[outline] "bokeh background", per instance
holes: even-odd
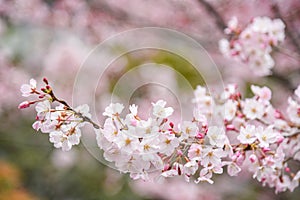
[[[0,200],[9,199],[23,200],[34,199],[158,199],[167,200],[184,199],[299,199],[300,191],[298,187],[293,193],[287,192],[275,196],[274,190],[262,186],[251,178],[250,174],[244,172],[239,177],[217,176],[214,185],[202,184],[197,185],[185,183],[182,179],[173,179],[164,184],[129,180],[128,176],[106,166],[93,157],[82,144],[67,152],[56,149],[48,141],[48,136],[37,132],[31,128],[35,116],[33,109],[21,111],[16,108],[23,99],[19,90],[22,83],[27,83],[30,78],[40,80],[44,77],[48,78],[59,96],[72,103],[73,85],[79,68],[89,52],[97,45],[108,38],[123,31],[150,26],[168,28],[184,33],[198,42],[205,48],[218,67],[224,83],[237,83],[244,96],[249,95],[249,86],[253,83],[269,86],[273,91],[273,104],[285,110],[287,98],[300,82],[300,2],[296,0],[222,0],[167,0],[163,1],[113,0],[0,0]],[[257,77],[243,64],[224,58],[218,50],[218,41],[226,36],[223,31],[227,21],[235,15],[244,26],[257,16],[268,16],[272,18],[281,18],[286,25],[286,39],[279,49],[275,50],[272,55],[276,63],[272,76]],[[98,118],[101,122],[101,112],[109,102],[111,95],[118,80],[131,69],[134,75],[132,82],[145,78],[145,70],[133,70],[138,66],[150,62],[168,66],[173,70],[166,70],[158,65],[148,73],[163,80],[186,99],[192,98],[183,84],[182,77],[194,88],[199,84],[205,84],[200,72],[179,56],[164,51],[154,50],[146,50],[129,53],[117,59],[107,68],[95,92],[95,98],[99,114]],[[130,103],[140,104],[147,116],[147,107],[151,101],[162,98],[168,101],[174,107],[178,106],[177,97],[166,88],[156,84],[147,84],[136,90],[130,99]],[[82,94],[82,101],[90,97]],[[122,92],[116,96],[122,101]],[[116,49],[123,48],[116,45]]]

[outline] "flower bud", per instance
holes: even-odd
[[[281,134],[279,137],[278,135],[277,141],[276,141],[278,145],[283,142],[284,138]]]
[[[43,81],[47,86],[49,84],[47,78],[44,77],[43,80]]]
[[[233,124],[228,124],[226,127],[226,129],[227,131],[236,130]]]
[[[25,101],[21,103],[20,103],[18,107],[20,109],[28,108],[30,106],[30,102],[29,101]]]
[[[250,163],[255,163],[257,160],[257,158],[255,154],[252,154],[249,156],[249,160],[252,162]]]
[[[290,172],[290,168],[289,167],[285,167],[285,170],[288,174]]]

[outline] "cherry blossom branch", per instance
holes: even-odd
[[[278,18],[279,17],[286,25],[286,33],[288,37],[291,41],[294,46],[298,52],[299,55],[300,53],[300,43],[298,39],[297,39],[298,37],[294,35],[293,30],[291,30],[288,24],[284,19],[280,11],[280,10],[279,6],[275,3],[272,6],[272,8]]]
[[[290,91],[294,91],[295,89],[295,87],[291,81],[287,78],[289,76],[285,75],[285,76],[278,73],[274,70],[272,70],[272,74],[268,76],[267,77],[276,81],[282,85]]]
[[[76,115],[83,119],[83,121],[85,121],[92,124],[95,129],[100,129],[101,126],[100,126],[94,122],[88,117],[82,115],[82,113],[76,111],[63,100],[57,98],[54,94],[52,90],[52,88],[48,93],[51,97],[53,102],[55,102],[55,101],[60,103],[64,105],[65,107],[66,105],[67,110],[70,110],[74,112],[75,114]]]
[[[199,5],[200,4],[206,9],[207,13],[214,17],[216,21],[216,24],[219,30],[220,30],[223,34],[224,30],[227,26],[220,14],[211,4],[204,0],[198,0]]]
[[[104,158],[108,161],[113,162],[120,172],[129,173],[131,178],[149,180],[149,171],[157,170],[161,172],[158,176],[162,178],[177,176],[183,176],[187,182],[195,177],[194,183],[205,181],[213,184],[213,174],[223,174],[223,168],[227,165],[227,173],[231,176],[237,175],[242,169],[243,164],[247,159],[250,163],[250,170],[258,181],[276,188],[276,192],[281,192],[288,189],[292,191],[299,185],[300,172],[292,172],[288,166],[288,160],[298,160],[300,156],[300,135],[300,85],[295,92],[296,99],[289,98],[288,120],[270,104],[271,90],[266,87],[250,86],[254,94],[252,98],[242,99],[235,85],[228,85],[220,96],[214,97],[208,94],[206,88],[198,86],[195,92],[195,96],[192,101],[195,105],[192,121],[184,121],[176,126],[172,121],[167,123],[175,109],[166,106],[166,102],[162,100],[152,103],[152,115],[144,121],[138,114],[138,106],[131,105],[125,119],[120,116],[125,106],[118,103],[111,103],[102,114],[106,117],[103,127],[94,126],[98,147],[104,151]],[[29,84],[21,85],[22,96],[39,95],[40,99],[32,102],[25,101],[20,104],[18,108],[25,108],[36,103],[37,121],[32,125],[36,129],[49,134],[49,140],[57,148],[67,151],[71,149],[73,145],[78,145],[81,137],[80,127],[90,120],[88,105],[83,105],[73,109],[63,100],[58,99],[45,79],[46,87],[41,89],[44,95],[36,89],[36,81],[31,79]],[[207,122],[208,117],[213,116],[212,106],[224,111],[215,116],[216,120],[224,120],[224,126],[215,126]],[[51,103],[56,102],[61,103],[56,109],[51,108]],[[228,135],[233,130],[234,135]],[[231,144],[232,139],[236,144]]]

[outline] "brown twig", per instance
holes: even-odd
[[[223,33],[225,28],[227,27],[227,26],[222,17],[216,10],[212,5],[204,0],[198,0],[198,1],[206,10],[209,14],[215,18],[216,22],[216,24],[219,30]]]
[[[297,36],[295,35],[294,34],[293,30],[290,29],[290,27],[283,17],[280,11],[279,7],[275,2],[272,6],[272,10],[274,11],[276,16],[279,18],[285,23],[286,27],[286,34],[287,36],[291,41],[294,46],[298,52],[299,54],[300,52],[300,41],[299,41]]]
[[[83,115],[82,114],[82,113],[75,111],[71,106],[70,107],[66,101],[58,99],[54,94],[52,90],[49,93],[49,94],[51,97],[53,102],[55,102],[55,101],[60,103],[67,107],[67,109],[73,112],[74,112],[74,114],[78,116],[83,119],[82,120],[92,124],[95,129],[100,129],[100,126],[94,122],[89,118]]]
[[[281,85],[285,86],[288,90],[293,91],[295,90],[295,88],[291,81],[287,78],[287,76],[282,75],[278,73],[273,70],[271,75],[267,77],[269,77],[271,79],[278,81]]]

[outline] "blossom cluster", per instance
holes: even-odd
[[[123,105],[118,103],[109,105],[105,110],[103,115],[108,117],[105,121],[103,129],[98,130],[96,129],[98,147],[104,150],[104,158],[111,162],[115,162],[115,166],[122,172],[130,172],[131,177],[135,179],[140,178],[147,179],[149,170],[154,171],[163,169],[163,159],[171,156],[174,152],[175,148],[179,146],[179,138],[177,138],[172,130],[172,124],[168,125],[167,122],[167,118],[173,113],[173,109],[170,107],[165,107],[166,103],[165,101],[160,100],[153,104],[153,117],[149,117],[147,120],[143,120],[137,115],[138,107],[132,104],[129,108],[130,112],[124,119],[120,117],[120,115],[124,107]]]
[[[267,17],[258,17],[254,18],[248,26],[243,29],[239,26],[237,18],[235,16],[229,21],[228,26],[225,30],[226,34],[230,35],[230,40],[224,39],[219,40],[219,46],[220,50],[225,56],[239,61],[247,64],[254,73],[259,76],[265,76],[270,74],[272,69],[275,64],[273,59],[271,55],[273,48],[278,46],[282,42],[284,41],[285,35],[285,31],[284,33],[285,26],[281,19],[275,19],[273,20]]]
[[[123,115],[124,106],[119,103],[111,103],[102,114],[107,117],[103,126],[97,125],[90,118],[89,109],[86,104],[73,109],[64,101],[57,98],[45,78],[46,87],[39,92],[36,88],[36,81],[31,79],[29,84],[22,85],[21,90],[24,96],[39,95],[38,100],[22,102],[18,108],[25,108],[36,103],[37,118],[32,128],[50,134],[50,142],[54,143],[55,147],[67,151],[80,142],[80,128],[88,122],[94,126],[98,147],[103,150],[105,159],[110,162],[114,162],[116,168],[123,173],[130,173],[131,178],[148,180],[150,172],[159,172],[158,178],[181,176],[188,182],[192,180],[196,183],[203,182],[213,183],[213,174],[223,174],[225,167],[229,176],[237,176],[241,170],[246,169],[252,173],[254,178],[263,184],[275,188],[276,192],[282,192],[288,190],[292,191],[299,185],[300,173],[299,169],[294,168],[293,162],[300,162],[300,86],[296,89],[294,97],[288,99],[287,117],[281,112],[273,107],[270,101],[273,92],[267,87],[251,86],[253,97],[243,99],[235,84],[229,84],[219,96],[211,96],[205,87],[197,86],[192,101],[195,105],[192,119],[175,125],[170,119],[175,109],[166,106],[166,102],[162,100],[152,103],[152,111],[148,119],[142,119],[138,113],[138,106],[130,104],[128,115]],[[60,103],[54,108],[50,108],[53,102]]]
[[[37,99],[29,101],[25,101],[19,104],[20,109],[26,108],[30,106],[35,104],[35,109],[37,113],[36,120],[32,126],[35,130],[39,131],[39,130],[43,133],[49,133],[49,141],[54,144],[55,148],[62,148],[63,151],[69,151],[73,145],[78,145],[80,142],[81,132],[80,128],[85,125],[84,119],[92,116],[89,113],[89,107],[85,104],[77,107],[73,109],[65,102],[61,100],[57,99],[48,83],[47,79],[44,80],[46,87],[39,90],[37,88],[37,83],[35,79],[31,79],[29,84],[23,84],[21,87],[22,96],[26,97],[33,96],[37,96]],[[52,109],[52,103],[56,101],[59,104]]]

